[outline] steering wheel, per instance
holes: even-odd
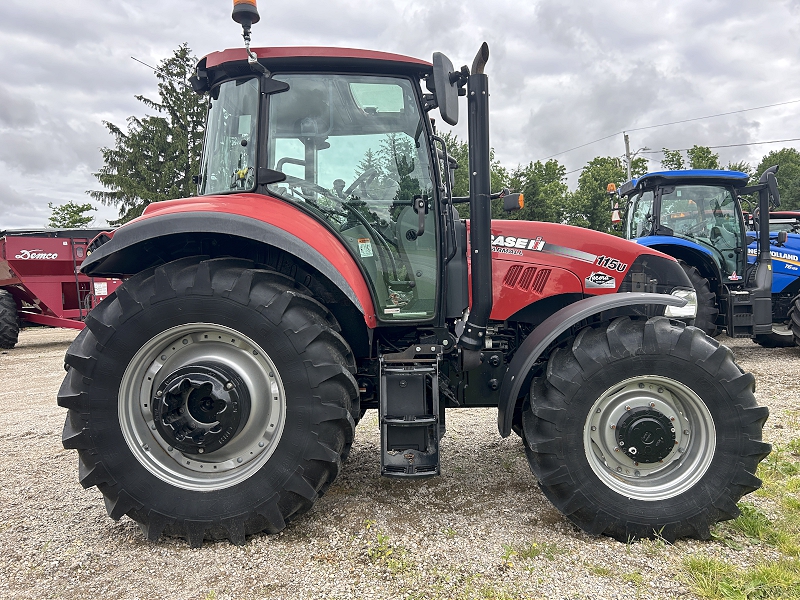
[[[352,184],[344,190],[344,195],[347,196],[350,194],[358,187],[362,184],[367,185],[375,178],[378,174],[377,170],[373,168],[369,168],[366,170],[354,180]]]
[[[323,187],[319,185],[300,178],[289,175],[286,175],[284,181],[279,183],[285,183],[291,187],[294,188],[298,187],[312,190],[326,197],[335,201],[339,204],[342,204],[342,200]],[[305,199],[311,200],[312,199],[307,197],[301,189],[301,196]]]
[[[706,219],[686,229],[685,233],[689,235],[695,235],[705,231],[707,225],[715,219],[712,218],[710,219]]]

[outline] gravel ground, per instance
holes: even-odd
[[[182,541],[168,539],[149,544],[130,518],[114,522],[107,517],[100,492],[95,489],[83,490],[77,482],[77,454],[61,447],[61,433],[66,411],[56,406],[55,397],[63,375],[63,356],[76,331],[32,327],[23,331],[16,349],[0,353],[0,405],[5,406],[0,432],[0,595],[7,598],[168,598],[172,599],[283,598],[694,598],[678,574],[683,558],[699,552],[743,566],[775,560],[768,547],[755,545],[736,552],[717,542],[680,541],[671,547],[654,541],[628,545],[585,535],[560,516],[539,491],[528,468],[521,441],[515,436],[502,440],[496,432],[496,409],[450,410],[447,435],[442,443],[442,477],[417,483],[379,478],[379,435],[375,411],[368,412],[358,428],[352,453],[339,478],[313,509],[277,536],[255,536],[242,548],[219,542],[192,550]],[[800,348],[765,350],[746,340],[725,340],[733,348],[741,367],[756,374],[758,400],[772,409],[764,440],[780,445],[800,436],[800,401],[796,379],[800,371]],[[528,556],[508,554],[506,547],[529,548],[536,544]],[[749,502],[767,502],[752,495]]]

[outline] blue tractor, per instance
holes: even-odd
[[[800,233],[785,230],[771,231],[770,218],[759,219],[759,215],[769,215],[771,206],[776,208],[781,204],[775,175],[777,166],[764,171],[756,185],[748,185],[749,176],[743,172],[723,170],[680,170],[649,173],[622,185],[618,194],[628,204],[625,237],[670,255],[678,259],[695,287],[699,304],[695,324],[711,336],[725,331],[729,337],[749,337],[764,347],[785,347],[800,344]],[[745,221],[741,198],[755,193],[753,217]]]

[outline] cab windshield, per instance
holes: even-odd
[[[725,277],[737,278],[742,276],[743,266],[743,254],[740,249],[742,230],[734,196],[729,188],[709,185],[679,185],[672,188],[665,188],[661,196],[661,224],[673,230],[674,234],[691,239],[713,249]]]
[[[436,295],[437,247],[430,150],[414,89],[410,81],[402,78],[331,74],[279,74],[275,78],[289,84],[289,90],[270,96],[267,149],[268,168],[285,173],[286,180],[267,186],[274,195],[299,204],[325,221],[344,239],[367,272],[378,303],[379,317],[385,320],[423,320],[433,317]]]

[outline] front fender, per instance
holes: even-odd
[[[139,271],[144,263],[142,255],[153,250],[145,247],[149,241],[157,244],[158,239],[179,234],[221,234],[259,242],[276,247],[298,258],[317,270],[335,285],[363,315],[368,327],[374,328],[376,324],[374,305],[364,277],[354,259],[338,240],[314,220],[297,210],[287,207],[291,214],[282,217],[280,226],[252,216],[207,210],[177,211],[144,216],[118,229],[110,240],[92,252],[82,264],[82,271],[88,275],[129,275]]]
[[[498,406],[498,426],[501,437],[508,437],[511,432],[515,406],[523,384],[528,374],[542,353],[564,332],[577,323],[601,312],[628,307],[654,305],[682,307],[686,304],[685,300],[671,295],[644,293],[619,293],[586,298],[578,301],[556,312],[540,324],[522,343],[516,352],[502,381]]]

